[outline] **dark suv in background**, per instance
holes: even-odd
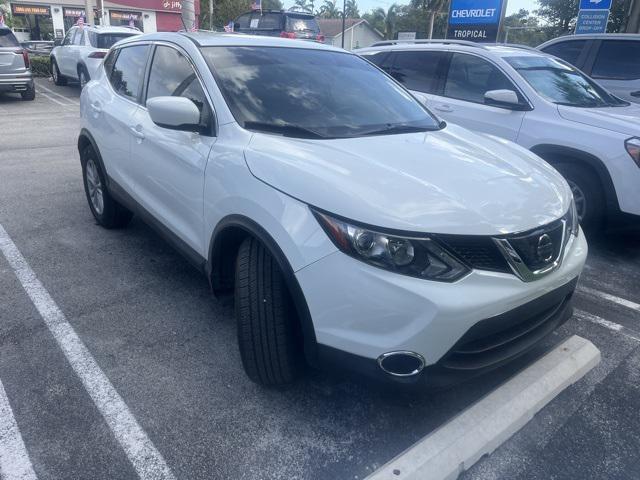
[[[35,100],[35,87],[30,67],[29,55],[26,49],[22,48],[12,31],[6,27],[0,27],[0,92],[13,92],[20,93],[24,100]]]
[[[324,42],[324,37],[321,33],[318,22],[313,14],[297,11],[264,10],[262,11],[252,11],[241,15],[234,20],[234,31],[240,33],[308,40]]]
[[[556,38],[537,47],[546,53],[556,56],[572,64],[594,79],[606,89],[622,99],[633,102],[640,102],[640,34],[594,34],[590,35],[573,35]]]

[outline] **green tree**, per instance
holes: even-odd
[[[555,36],[571,33],[575,27],[575,21],[578,14],[579,0],[538,0],[540,7],[535,13],[540,17],[545,20],[553,27]]]
[[[323,4],[320,8],[318,12],[320,17],[325,18],[341,18],[342,12],[337,6],[337,0],[323,0]]]
[[[295,6],[303,10],[309,11],[312,12],[314,11],[314,5],[313,1],[307,0],[295,0],[294,3]]]
[[[360,15],[358,7],[357,2],[356,0],[346,0],[345,7],[345,14],[347,18],[360,18]]]
[[[509,43],[522,44],[532,46],[536,46],[550,39],[553,33],[554,27],[548,27],[540,25],[539,19],[536,15],[531,15],[529,11],[521,8],[519,11],[504,18],[502,26],[504,33],[504,37]]]
[[[9,4],[3,0],[0,0],[0,13],[4,18],[5,24],[10,27],[12,26],[12,21],[11,10]]]
[[[384,35],[385,39],[393,39],[396,31],[396,23],[398,6],[396,4],[392,4],[386,11],[383,8],[379,7],[363,15],[363,18],[372,26]]]
[[[250,10],[251,0],[201,0],[200,7],[201,9],[199,17],[201,28],[216,30],[220,30],[228,23],[236,18],[241,14]],[[213,1],[213,17],[211,25],[209,22],[209,2]]]
[[[283,10],[284,6],[281,0],[262,0],[262,8],[266,10]]]
[[[428,37],[429,39],[433,38],[433,34],[435,21],[437,16],[439,15],[443,8],[448,2],[447,0],[429,0],[428,5],[427,3],[426,8],[429,12],[429,16]]]

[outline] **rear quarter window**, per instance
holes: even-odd
[[[286,26],[286,31],[291,32],[313,32],[319,35],[320,29],[315,17],[292,15],[287,15]]]
[[[259,21],[258,28],[261,29],[269,29],[278,30],[282,29],[282,15],[277,13],[267,13],[262,15]]]
[[[18,47],[19,43],[16,38],[12,31],[8,29],[0,29],[0,47]]]

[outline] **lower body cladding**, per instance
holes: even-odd
[[[338,366],[370,377],[406,383],[425,382],[435,387],[458,382],[503,365],[528,351],[572,315],[571,299],[586,258],[587,244],[581,232],[565,254],[562,263],[555,271],[536,281],[524,282],[512,274],[475,270],[459,281],[452,283],[435,282],[401,275],[371,266],[338,252],[332,254],[298,271],[296,276],[304,293],[313,321],[318,348],[318,363]]]

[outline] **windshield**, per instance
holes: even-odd
[[[0,48],[5,47],[18,47],[19,43],[11,30],[3,28],[0,28]]]
[[[578,107],[603,107],[628,105],[627,103],[615,97],[570,65],[556,58],[541,56],[523,56],[521,57],[506,57],[505,60],[542,96],[553,103]]]
[[[320,29],[318,23],[314,17],[304,16],[299,16],[288,14],[286,17],[286,31],[291,32],[309,32],[320,33]]]
[[[132,36],[132,34],[124,33],[107,33],[97,34],[93,33],[95,34],[90,35],[90,41],[92,46],[96,48],[103,49],[110,49],[113,45],[119,41]]]
[[[334,138],[440,129],[438,121],[405,90],[368,62],[352,54],[312,49],[269,47],[204,47],[202,51],[235,118],[243,128],[311,138]]]

